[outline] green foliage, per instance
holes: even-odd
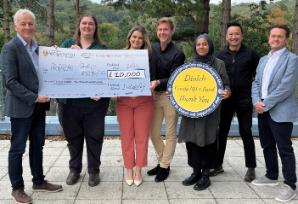
[[[0,32],[0,48],[2,48],[4,43],[4,34],[2,30]]]
[[[122,45],[123,47],[123,39],[119,39],[118,36],[119,32],[119,28],[115,25],[111,23],[102,23],[99,27],[99,34],[100,38],[103,43],[104,44],[108,46],[108,48],[112,48],[115,49]]]
[[[221,14],[222,4],[218,4],[220,5],[211,5],[210,16],[209,33],[209,34],[213,40],[214,45],[215,53],[218,53],[220,48],[220,23],[212,23],[215,22],[220,22],[221,20]]]
[[[193,60],[194,54],[194,42],[190,41],[186,42],[181,43],[182,49],[186,57],[185,63],[186,62],[187,62],[191,60],[192,58]]]
[[[107,116],[115,116],[116,115],[115,106],[115,100],[113,97],[110,101],[109,107],[107,112]]]
[[[254,4],[250,4],[249,6],[250,10],[249,13],[244,16],[240,15],[234,15],[231,20],[241,23],[243,27],[244,33],[244,43],[256,50],[260,55],[263,55],[267,53],[269,49],[267,41],[268,31],[268,27],[270,26],[270,22],[268,20],[267,16],[269,11],[266,5],[267,4],[262,4],[258,5]]]

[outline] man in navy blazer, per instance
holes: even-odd
[[[24,181],[22,175],[22,158],[25,151],[27,138],[29,137],[30,144],[29,151],[29,159],[32,177],[34,191],[47,191],[56,192],[62,190],[62,186],[49,183],[44,179],[42,163],[43,159],[43,148],[45,140],[45,113],[49,108],[49,103],[50,99],[46,96],[38,96],[39,83],[37,75],[38,65],[38,44],[33,39],[36,29],[34,13],[26,9],[20,9],[15,13],[14,18],[15,29],[17,33],[16,37],[4,45],[1,54],[1,60],[4,82],[7,90],[6,95],[5,114],[10,117],[11,125],[11,145],[8,157],[8,172],[12,187],[12,195],[18,203],[32,203],[31,198],[24,191]]]
[[[278,185],[278,170],[277,146],[282,164],[282,171],[284,178],[284,182],[279,191],[275,199],[284,202],[292,200],[296,195],[296,165],[294,152],[292,146],[291,137],[293,126],[293,122],[298,120],[298,109],[297,102],[295,98],[295,89],[298,78],[298,57],[294,54],[288,51],[286,47],[290,33],[289,28],[284,25],[274,25],[270,30],[268,42],[271,48],[269,54],[261,58],[257,68],[257,74],[252,86],[252,98],[255,109],[258,114],[258,123],[260,140],[265,160],[266,168],[266,174],[252,182],[252,184],[260,186],[266,185],[271,186]]]

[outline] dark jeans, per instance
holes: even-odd
[[[29,148],[29,158],[31,173],[33,177],[32,181],[36,184],[41,184],[44,180],[43,169],[42,165],[43,161],[43,149],[45,138],[45,110],[39,108],[37,104],[36,107],[31,117],[27,118],[11,118],[11,135],[12,133],[11,142],[11,146],[9,151],[8,160],[9,176],[12,186],[13,190],[24,188],[24,181],[22,175],[23,171],[22,164],[22,158],[25,151],[26,146],[26,142],[29,134],[29,139],[30,143]]]
[[[88,173],[91,174],[95,174],[99,173],[99,167],[101,163],[100,158],[102,149],[104,132],[104,120],[106,113],[108,104],[103,105],[87,106],[78,106],[66,104],[62,106],[61,121],[65,137],[68,143],[68,147],[70,154],[70,158],[69,165],[70,171],[72,171],[79,174],[82,169],[82,158],[84,142],[84,137],[86,140],[87,151]]]
[[[252,123],[252,114],[253,108],[251,100],[245,100],[231,100],[223,101],[221,109],[219,129],[218,134],[219,144],[217,158],[217,166],[223,165],[223,161],[227,142],[227,138],[230,128],[233,117],[235,112],[239,123],[239,131],[243,142],[245,157],[245,161],[246,167],[255,168],[256,166],[256,161],[255,146],[251,131]]]
[[[293,123],[289,122],[281,122],[281,123],[273,121],[269,113],[267,112],[258,115],[258,122],[260,142],[262,147],[266,165],[266,176],[271,179],[278,179],[278,173],[279,175],[277,152],[276,145],[281,159],[282,165],[282,171],[286,184],[290,186],[294,189],[297,188],[295,184],[297,180],[296,175],[296,168],[295,157],[294,152],[292,147],[291,136],[293,128]]]

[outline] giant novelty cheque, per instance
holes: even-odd
[[[151,95],[150,88],[150,78],[149,69],[148,50],[94,50],[45,47],[39,46],[39,66],[38,75],[40,86],[39,95],[49,96],[51,98],[77,98],[98,96],[101,97],[126,96],[146,96]]]

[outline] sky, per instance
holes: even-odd
[[[231,0],[232,4],[232,5],[242,3],[254,3],[252,2],[256,3],[258,3],[261,1],[259,0]],[[219,3],[223,1],[221,0],[210,0],[210,3],[218,4]],[[102,0],[90,0],[93,2],[99,2]],[[266,0],[268,1],[270,0]]]

